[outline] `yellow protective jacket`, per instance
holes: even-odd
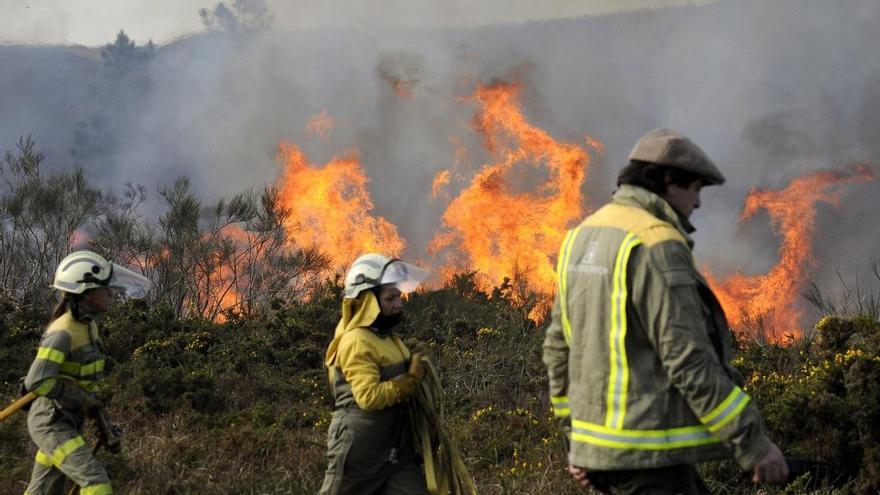
[[[556,416],[570,419],[570,463],[593,470],[637,469],[686,464],[734,456],[741,466],[749,470],[770,448],[757,408],[742,388],[742,377],[729,363],[732,350],[730,332],[722,308],[693,262],[689,234],[694,228],[659,196],[639,187],[624,185],[615,193],[613,200],[568,232],[561,247],[557,269],[557,294],[543,347],[543,358],[548,370],[552,405]]]
[[[343,304],[343,315],[337,327],[334,338],[328,349],[325,361],[334,393],[336,409],[354,405],[366,411],[382,410],[399,403],[404,399],[396,385],[388,380],[407,371],[411,353],[396,334],[381,335],[370,328],[380,311],[377,299],[371,291],[363,291],[357,299],[346,299]]]

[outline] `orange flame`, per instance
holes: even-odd
[[[432,182],[432,198],[437,198],[444,186],[448,185],[450,181],[451,175],[450,171],[448,170],[443,170],[437,173]]]
[[[329,139],[329,135],[335,126],[336,122],[328,113],[326,109],[323,109],[320,113],[309,118],[307,122],[307,132],[319,136],[322,140],[326,141]]]
[[[530,288],[544,294],[554,293],[554,258],[568,226],[582,216],[582,187],[589,162],[588,153],[579,145],[557,142],[543,130],[529,124],[520,107],[519,94],[521,87],[517,84],[499,82],[479,87],[469,99],[478,107],[472,126],[482,135],[485,147],[496,162],[484,165],[471,184],[452,201],[443,216],[444,229],[436,234],[429,247],[431,254],[452,246],[460,247],[459,258],[443,270],[448,274],[463,266],[478,271],[482,277],[480,282],[484,291],[519,272],[526,275]],[[531,191],[516,191],[535,180],[524,178],[543,166],[549,177]]]
[[[315,245],[330,258],[334,268],[344,268],[360,254],[372,251],[395,256],[399,255],[405,247],[405,241],[399,237],[395,226],[382,217],[372,215],[373,204],[367,188],[369,180],[356,156],[352,154],[342,157],[336,157],[320,168],[309,163],[307,157],[295,144],[282,142],[279,146],[277,161],[284,168],[279,186],[279,194],[282,205],[292,211],[287,223],[289,240],[298,245]]]
[[[741,329],[742,324],[751,322],[763,325],[766,336],[774,341],[781,342],[786,334],[797,335],[802,333],[798,323],[803,311],[797,306],[797,300],[808,278],[805,273],[814,263],[812,256],[811,239],[815,230],[815,204],[821,201],[835,206],[839,205],[841,191],[828,191],[833,186],[863,182],[874,178],[872,171],[865,166],[856,167],[852,175],[844,175],[834,172],[819,172],[795,179],[783,190],[763,190],[752,187],[745,200],[745,205],[739,217],[739,222],[746,222],[759,210],[766,209],[771,219],[771,225],[776,233],[783,237],[779,250],[780,262],[764,275],[744,275],[738,272],[719,282],[707,273],[707,279],[723,307],[733,327]]]

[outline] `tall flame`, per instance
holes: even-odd
[[[292,143],[282,142],[276,159],[283,169],[279,185],[281,204],[291,211],[287,226],[289,239],[297,245],[315,245],[330,258],[334,268],[343,268],[362,253],[373,251],[395,256],[399,255],[405,247],[405,241],[398,235],[396,227],[385,219],[372,214],[373,204],[368,189],[368,179],[357,157],[353,154],[334,158],[321,167],[310,164],[307,157],[299,147]]]
[[[462,268],[476,270],[482,275],[481,284],[485,290],[518,273],[523,273],[532,289],[545,294],[554,293],[554,266],[552,261],[564,236],[566,228],[581,217],[583,200],[581,190],[589,160],[586,150],[578,145],[558,142],[545,131],[529,124],[520,107],[520,84],[499,82],[479,87],[468,100],[478,106],[472,127],[482,135],[484,145],[495,163],[484,164],[469,186],[452,201],[443,216],[444,228],[436,234],[429,247],[431,254],[455,245],[460,251],[458,259],[454,259],[446,273]],[[537,181],[522,176],[534,174],[526,166],[547,171],[548,178],[526,192],[517,191]]]
[[[779,250],[780,261],[765,275],[744,275],[738,272],[721,281],[707,275],[708,280],[725,311],[733,327],[740,328],[742,324],[749,322],[760,322],[768,338],[780,342],[786,334],[797,335],[802,333],[798,323],[803,312],[796,302],[807,281],[806,271],[815,264],[812,256],[811,239],[815,230],[816,203],[821,201],[835,206],[839,205],[841,190],[830,191],[831,186],[850,184],[874,179],[872,171],[868,167],[859,166],[850,176],[834,172],[818,172],[792,180],[788,186],[781,190],[765,190],[752,188],[745,199],[745,205],[739,217],[739,223],[747,221],[759,210],[764,209],[769,213],[773,230],[783,238]]]

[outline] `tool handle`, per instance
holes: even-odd
[[[15,401],[7,407],[0,412],[0,421],[2,421],[38,397],[34,392],[29,392],[23,396]]]

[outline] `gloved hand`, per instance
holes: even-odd
[[[423,353],[416,352],[411,355],[410,364],[408,374],[416,378],[419,382],[423,379],[426,372]]]
[[[424,376],[425,372],[424,364],[420,353],[414,353],[411,357],[409,369],[407,373],[398,375],[391,380],[398,389],[401,399],[413,396],[416,392],[420,383]]]

